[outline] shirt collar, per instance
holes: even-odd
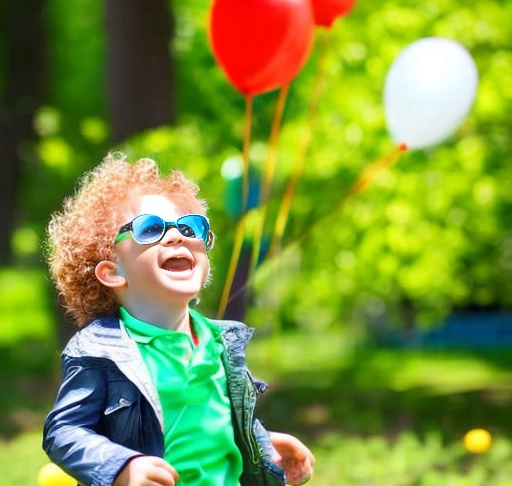
[[[145,344],[149,343],[152,339],[172,333],[177,331],[162,328],[138,319],[130,314],[122,305],[119,310],[121,323],[124,325],[131,338],[137,342]],[[189,309],[194,331],[200,342],[208,337],[208,328],[216,338],[220,338],[220,329],[216,326],[207,318],[194,309]]]
[[[129,313],[122,305],[119,310],[121,323],[122,322],[131,338],[137,342],[146,344],[155,338],[173,332],[138,319]]]

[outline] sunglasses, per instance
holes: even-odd
[[[130,234],[136,242],[142,245],[150,245],[161,241],[168,229],[172,227],[177,228],[180,233],[187,238],[202,239],[208,252],[213,246],[213,234],[210,230],[210,225],[208,219],[204,216],[196,214],[190,214],[179,217],[176,221],[168,222],[158,216],[150,214],[144,214],[136,217],[130,222],[121,227],[115,239],[114,244],[130,237]]]

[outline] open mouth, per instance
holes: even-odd
[[[167,271],[174,272],[181,272],[193,269],[192,268],[192,262],[188,258],[180,257],[170,258],[163,263],[162,268]]]

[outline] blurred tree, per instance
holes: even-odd
[[[2,68],[3,82],[0,106],[0,193],[2,197],[0,207],[0,265],[6,265],[12,260],[11,239],[12,232],[17,223],[17,214],[22,166],[22,153],[31,151],[30,142],[35,137],[32,123],[34,114],[41,102],[44,89],[45,71],[44,53],[45,37],[42,20],[44,0],[33,0],[13,1],[3,0],[0,7],[0,32],[3,32],[4,55]]]
[[[106,0],[107,62],[107,81],[108,97],[112,126],[112,140],[116,143],[144,130],[172,123],[174,119],[174,105],[170,97],[173,91],[172,60],[170,49],[170,43],[173,36],[173,27],[172,16],[166,0],[153,0],[149,3],[144,0]]]

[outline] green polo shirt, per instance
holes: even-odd
[[[178,486],[239,486],[239,480],[242,470],[242,460],[240,452],[235,443],[225,371],[221,361],[223,346],[218,327],[196,311],[190,310],[194,331],[198,338],[198,346],[194,345],[189,335],[182,332],[165,329],[140,321],[121,308],[120,312],[121,320],[131,338],[136,342],[158,392],[164,414],[164,458],[179,472]]]

